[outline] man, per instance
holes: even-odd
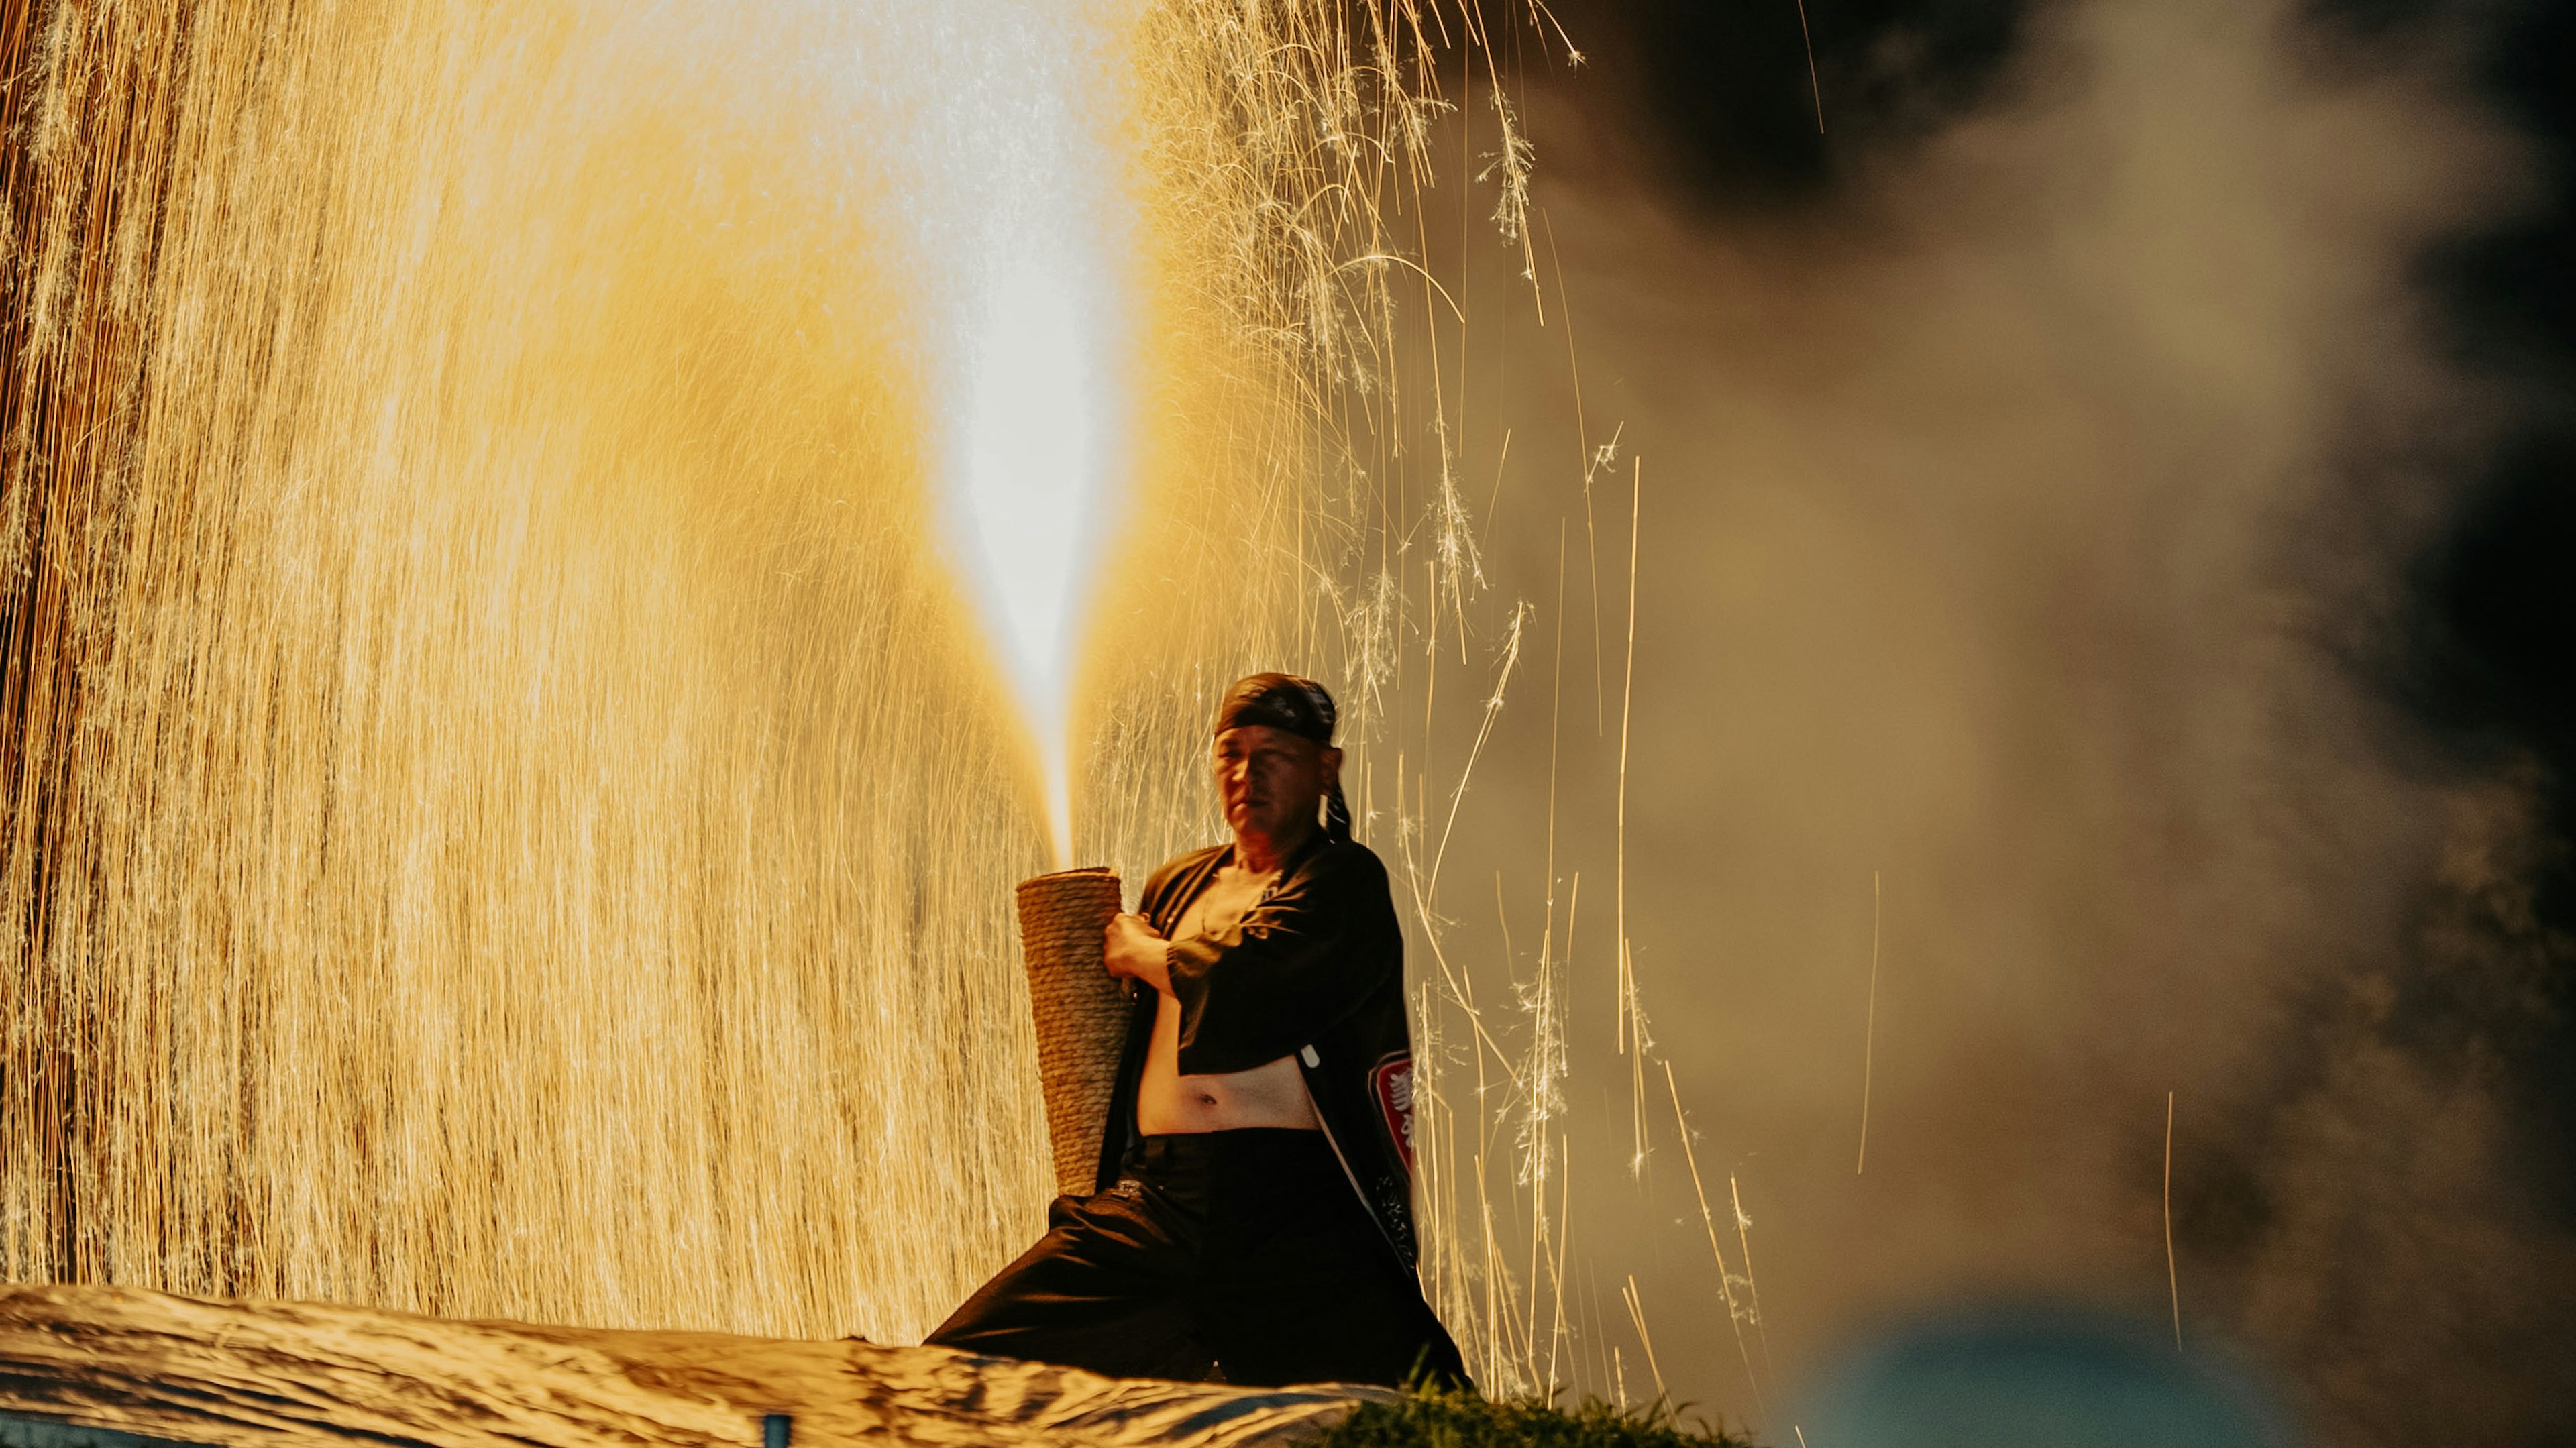
[[[1116,916],[1104,940],[1107,970],[1134,983],[1136,1006],[1101,1152],[1100,1192],[1055,1199],[1048,1234],[959,1308],[928,1341],[978,1352],[1079,1366],[1110,1374],[1241,1383],[1466,1381],[1458,1350],[1419,1294],[1411,1210],[1411,1061],[1398,922],[1382,863],[1349,837],[1332,698],[1315,682],[1265,672],[1230,688],[1215,720],[1215,778],[1234,841],[1168,862],[1143,888],[1140,913]]]

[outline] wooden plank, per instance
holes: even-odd
[[[1078,1370],[984,1358],[943,1349],[673,1332],[631,1332],[453,1320],[322,1304],[216,1302],[111,1286],[0,1287],[0,1416],[218,1448],[269,1448],[355,1441],[440,1448],[761,1448],[765,1416],[789,1415],[794,1448],[850,1443],[1137,1448],[1266,1448],[1310,1438],[1382,1390],[1350,1387],[1268,1390],[1107,1378]],[[102,1439],[36,1443],[0,1436],[0,1448],[138,1448]]]

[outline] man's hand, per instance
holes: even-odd
[[[1170,994],[1170,987],[1164,939],[1143,915],[1122,913],[1112,918],[1104,933],[1104,964],[1110,976],[1142,981],[1160,993]]]

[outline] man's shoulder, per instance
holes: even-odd
[[[1325,844],[1309,852],[1280,884],[1282,902],[1294,902],[1291,908],[1329,916],[1340,922],[1338,928],[1359,933],[1351,938],[1372,940],[1400,952],[1400,923],[1388,870],[1378,856],[1364,845],[1346,840]]]
[[[1140,893],[1140,904],[1150,914],[1156,901],[1180,879],[1197,870],[1225,852],[1227,845],[1215,845],[1185,853],[1166,862],[1149,876]]]
[[[1375,883],[1383,887],[1388,879],[1388,872],[1379,857],[1365,845],[1352,840],[1326,841],[1299,863],[1296,873],[1308,874],[1320,879],[1328,878],[1345,880],[1353,884]]]
[[[1327,842],[1307,852],[1278,884],[1282,897],[1293,897],[1311,907],[1362,917],[1382,917],[1391,928],[1395,918],[1391,880],[1384,864],[1374,852],[1354,841]]]

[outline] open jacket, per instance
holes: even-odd
[[[1410,1270],[1417,1259],[1412,1209],[1412,1058],[1403,982],[1401,933],[1384,866],[1367,847],[1316,836],[1289,861],[1240,923],[1203,938],[1172,941],[1168,953],[1170,982],[1180,1010],[1178,1068],[1180,1075],[1233,1074],[1291,1055],[1297,1059],[1325,1136],[1398,1259]],[[1158,993],[1138,982],[1128,1036],[1101,1149],[1098,1190],[1113,1186],[1135,1128],[1136,1100],[1157,1013]],[[1184,854],[1155,872],[1143,889],[1138,909],[1168,938],[1194,897],[1231,853],[1229,845]]]

